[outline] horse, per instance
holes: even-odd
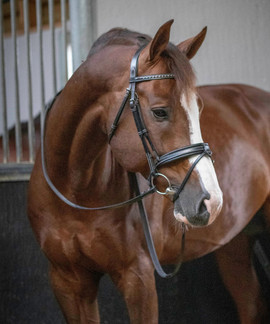
[[[218,262],[222,268],[227,255],[236,263],[237,257],[228,247],[252,218],[258,209],[265,207],[265,216],[269,221],[269,195],[270,191],[269,170],[269,109],[270,95],[264,91],[243,85],[208,86],[196,88],[194,73],[190,63],[205,39],[206,29],[176,46],[169,42],[172,19],[159,28],[154,37],[120,28],[115,28],[104,34],[94,43],[86,59],[51,103],[44,118],[40,151],[37,155],[28,190],[28,214],[31,225],[41,248],[49,260],[51,284],[67,323],[100,323],[97,299],[99,281],[106,272],[125,299],[131,323],[158,323],[158,304],[155,284],[154,269],[166,277],[159,265],[176,263],[179,259],[187,261],[219,249]],[[225,283],[235,299],[241,322],[246,324],[254,322],[267,313],[264,300],[259,295],[256,279],[253,287],[258,293],[244,300],[237,298],[229,278],[221,271]],[[251,263],[244,270],[243,277],[250,274]],[[144,237],[144,228],[150,226],[150,233]],[[202,133],[213,151],[213,156],[207,143],[202,141]],[[245,314],[245,304],[249,311]]]

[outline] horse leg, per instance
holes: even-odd
[[[132,266],[127,269],[122,271],[116,275],[112,276],[112,280],[123,295],[126,303],[130,319],[131,324],[158,324],[158,304],[154,273],[152,266],[137,267]]]
[[[219,268],[219,270],[225,286],[231,295],[237,307],[240,323],[245,324],[249,324],[270,323],[265,321],[267,314],[267,306],[265,301],[262,296],[260,285],[257,278],[255,270],[252,264],[252,239],[244,233],[241,233],[229,243],[215,252],[216,257]]]
[[[98,284],[101,276],[98,274],[87,274],[77,271],[67,271],[51,265],[50,272],[51,283],[56,297],[59,303],[67,323],[72,324],[96,324],[100,323],[97,300],[97,296]]]

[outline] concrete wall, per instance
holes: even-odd
[[[153,36],[160,25],[172,18],[176,19],[172,28],[171,39],[175,44],[198,33],[204,26],[208,26],[208,33],[204,44],[192,62],[196,71],[199,84],[234,83],[244,83],[256,86],[270,91],[270,0],[146,0],[115,0],[111,1],[105,0],[97,0],[96,8],[97,36],[116,26],[124,27],[149,34]]]

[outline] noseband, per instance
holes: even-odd
[[[137,76],[138,70],[138,58],[145,45],[136,51],[131,61],[129,86],[113,123],[111,129],[109,136],[110,143],[116,131],[120,119],[129,99],[129,105],[132,112],[136,126],[144,148],[150,171],[149,178],[149,189],[141,194],[136,174],[132,173],[131,177],[134,184],[136,196],[128,200],[111,205],[99,207],[88,207],[79,205],[72,202],[68,199],[55,187],[48,174],[46,165],[44,141],[45,139],[46,117],[48,112],[51,108],[58,94],[55,97],[48,105],[45,110],[44,116],[41,129],[41,157],[43,173],[48,185],[58,198],[71,207],[83,210],[94,211],[118,208],[137,202],[139,207],[144,231],[149,251],[155,268],[158,274],[164,278],[172,278],[178,271],[182,262],[182,256],[184,252],[185,238],[185,225],[182,224],[183,231],[180,258],[179,262],[174,271],[168,274],[164,272],[160,264],[157,256],[149,226],[147,215],[142,200],[146,196],[155,192],[164,195],[172,195],[174,201],[178,198],[189,178],[193,170],[202,157],[206,155],[211,157],[212,153],[207,143],[197,143],[174,150],[163,155],[159,156],[156,150],[143,121],[138,94],[136,92],[136,84],[140,82],[153,81],[151,80],[174,79],[174,74],[158,74]],[[173,188],[168,177],[158,171],[159,167],[177,160],[193,156],[197,155],[196,159],[190,167],[184,179],[179,187]],[[168,181],[168,186],[165,192],[159,192],[154,184],[154,179],[160,176],[164,178]]]

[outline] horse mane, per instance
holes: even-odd
[[[191,65],[188,59],[183,53],[179,51],[178,47],[171,43],[169,43],[166,49],[163,51],[161,55],[164,59],[167,65],[169,72],[174,74],[177,82],[177,88],[184,92],[195,87],[195,75]],[[94,43],[89,53],[87,58],[98,52],[102,49],[107,46],[114,45],[133,46],[135,45],[139,47],[146,45],[153,39],[150,36],[136,32],[123,28],[114,28],[100,36]]]

